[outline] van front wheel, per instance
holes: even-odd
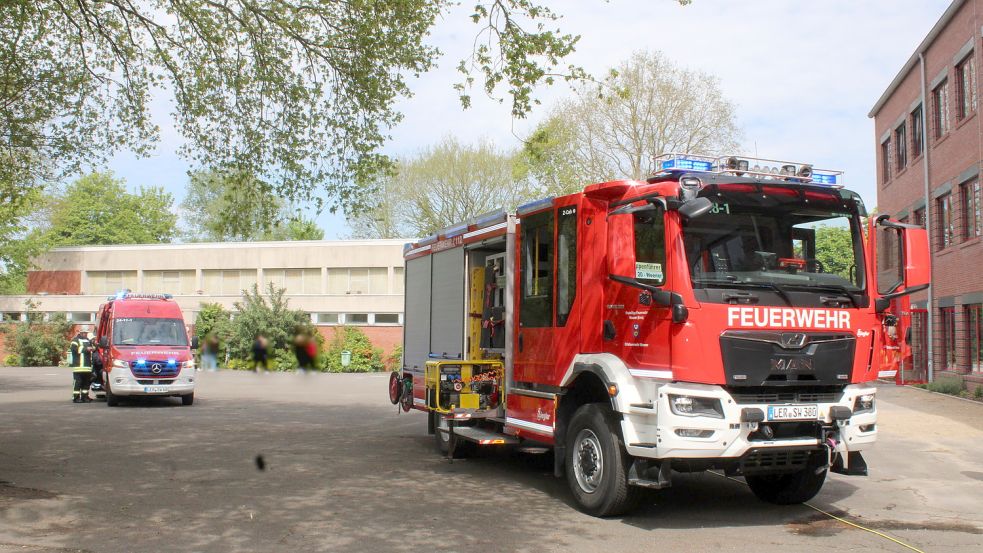
[[[187,406],[189,406],[193,404],[194,400],[194,393],[193,393],[181,396],[182,404],[182,405]]]

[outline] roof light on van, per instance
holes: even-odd
[[[660,170],[668,171],[669,170],[689,170],[709,172],[713,170],[713,162],[702,160],[684,157],[675,157],[661,161]]]

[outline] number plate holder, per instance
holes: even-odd
[[[767,421],[773,421],[818,420],[818,406],[815,404],[788,404],[786,405],[769,405],[767,409]]]

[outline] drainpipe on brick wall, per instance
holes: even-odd
[[[931,245],[933,236],[931,224],[932,218],[932,205],[930,201],[929,162],[930,146],[928,142],[928,130],[929,108],[926,101],[926,76],[924,56],[919,52],[921,87],[923,153],[924,157],[923,167],[924,179],[925,225],[929,235],[930,254],[932,251]],[[933,295],[934,263],[932,263],[929,284],[927,290],[927,314],[926,321],[927,327],[926,331],[927,341],[927,380],[931,383],[934,379],[934,337],[933,330],[934,308]],[[930,259],[934,257],[930,255]]]

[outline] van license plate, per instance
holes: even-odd
[[[768,407],[768,421],[797,420],[813,420],[818,419],[818,405],[772,405]]]
[[[165,393],[169,391],[166,386],[148,386],[144,388],[144,393]]]

